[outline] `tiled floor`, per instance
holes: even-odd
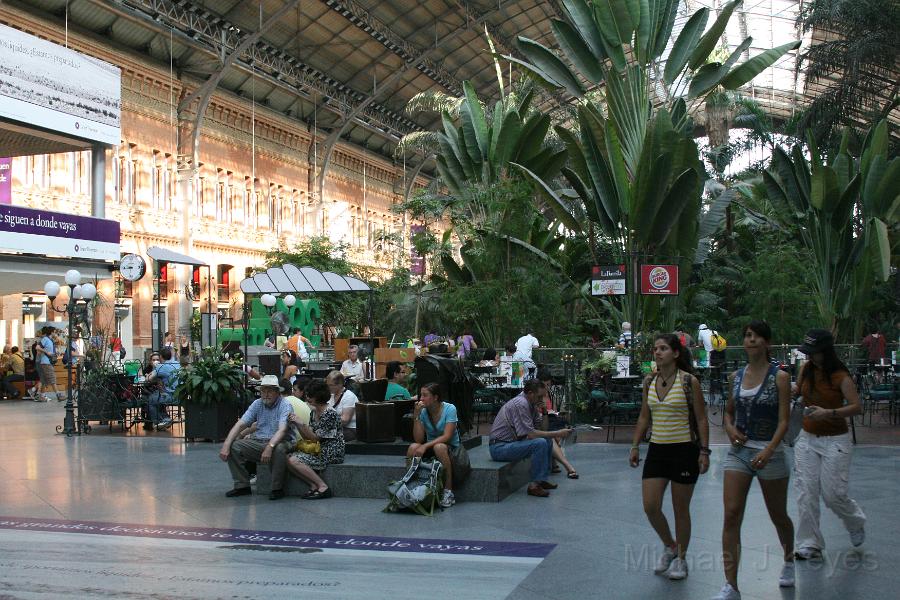
[[[692,573],[686,581],[673,583],[649,573],[658,545],[640,507],[640,471],[627,468],[624,444],[585,443],[596,432],[579,434],[579,443],[566,449],[582,477],[574,481],[556,475],[560,487],[547,499],[527,498],[523,489],[499,504],[459,504],[431,518],[381,513],[382,501],[340,498],[311,503],[291,498],[272,503],[260,495],[227,500],[222,494],[231,486],[226,466],[217,459],[217,444],[186,444],[173,433],[108,433],[104,428],[75,439],[53,434],[64,413],[61,405],[2,401],[0,415],[0,598],[357,598],[398,600],[421,597],[532,600],[663,598],[701,600],[715,594],[724,580],[719,562],[723,446],[715,447],[711,470],[697,485],[693,505],[693,538],[689,554]],[[828,543],[825,563],[800,565],[796,590],[778,590],[778,542],[757,487],[752,488],[745,519],[741,585],[745,599],[798,598],[894,598],[900,583],[895,545],[900,529],[896,503],[900,492],[900,448],[862,444],[856,450],[850,489],[870,518],[867,541],[860,551],[851,548],[847,534],[830,511],[823,511],[823,527]],[[260,541],[274,532],[306,532],[327,540],[368,539],[469,546],[457,554],[429,550],[401,553],[333,546],[308,550],[300,543]],[[101,528],[86,522],[144,525],[146,530],[172,533],[132,532],[116,536],[102,535],[96,530],[72,531],[73,524]],[[544,559],[516,554],[528,543],[557,545]],[[497,552],[470,550],[479,542],[496,542]]]

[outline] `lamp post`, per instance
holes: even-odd
[[[67,314],[68,322],[68,350],[69,358],[67,367],[68,371],[67,399],[65,407],[66,413],[62,428],[57,427],[57,431],[64,433],[68,436],[80,433],[74,414],[73,389],[73,364],[71,346],[74,336],[74,320],[76,313],[80,311],[81,307],[86,307],[94,298],[97,292],[96,287],[90,283],[80,285],[81,273],[73,268],[65,273],[65,282],[70,288],[68,302],[58,307],[54,303],[60,291],[60,284],[55,281],[49,281],[44,285],[44,290],[54,311]],[[79,301],[84,301],[80,306]]]

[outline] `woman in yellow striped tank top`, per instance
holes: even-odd
[[[685,556],[691,533],[690,504],[695,484],[700,474],[705,473],[709,467],[708,426],[700,383],[694,375],[688,352],[675,334],[660,334],[655,337],[653,351],[658,371],[645,378],[641,412],[635,429],[629,460],[631,467],[637,467],[640,462],[639,445],[652,423],[651,439],[642,477],[642,495],[645,514],[665,546],[654,570],[656,574],[665,574],[670,579],[684,579],[687,575]],[[672,486],[672,502],[675,521],[675,538],[662,511],[663,495],[670,482]],[[695,417],[691,424],[689,400]]]

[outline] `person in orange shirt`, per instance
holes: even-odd
[[[798,375],[798,388],[806,406],[803,428],[795,443],[796,488],[798,493],[798,523],[796,533],[797,559],[819,559],[825,544],[820,528],[820,495],[824,502],[842,521],[849,533],[852,546],[859,546],[864,542],[866,517],[857,502],[848,496],[848,482],[853,446],[846,419],[862,413],[857,389],[847,368],[836,355],[833,336],[829,330],[811,329],[799,349],[809,357]]]

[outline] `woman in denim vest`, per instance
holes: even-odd
[[[725,410],[724,428],[732,444],[724,463],[724,518],[722,542],[726,584],[714,600],[740,600],[737,577],[740,548],[740,532],[748,493],[754,476],[758,478],[768,512],[777,532],[784,554],[784,561],[779,581],[780,587],[793,587],[795,578],[793,561],[794,527],[786,509],[789,475],[782,440],[788,430],[790,407],[790,376],[770,363],[771,329],[765,321],[753,320],[743,328],[743,346],[747,356],[747,364],[733,373],[730,379],[729,397]]]

